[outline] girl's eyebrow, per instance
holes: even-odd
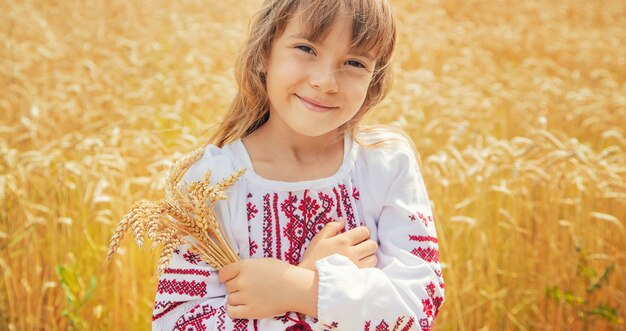
[[[371,52],[362,52],[356,53],[351,51],[352,54],[357,56],[362,57],[368,60],[373,62],[375,61],[374,57],[369,53]],[[301,33],[296,33],[291,35],[287,38],[293,38],[309,40],[310,41],[305,34]]]
[[[307,36],[302,33],[295,33],[297,34],[293,34],[289,36],[289,38],[293,38],[306,39],[308,40]]]

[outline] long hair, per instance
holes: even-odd
[[[352,14],[352,48],[356,51],[370,50],[374,52],[376,64],[364,103],[354,117],[339,128],[340,133],[347,132],[358,142],[359,124],[365,115],[384,99],[391,87],[393,78],[390,62],[396,41],[396,24],[390,7],[386,0],[266,0],[262,8],[253,18],[249,35],[238,56],[235,67],[235,77],[238,89],[230,108],[209,142],[219,147],[248,135],[265,123],[269,117],[269,101],[262,69],[267,65],[272,42],[282,34],[290,18],[294,17],[297,11],[302,14],[302,20],[308,34],[307,39],[318,42],[327,35],[335,19],[340,12]],[[382,140],[397,140],[395,137]]]

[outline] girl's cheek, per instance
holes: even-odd
[[[347,73],[342,76],[341,82],[343,86],[348,87],[356,92],[358,91],[362,91],[366,92],[368,90],[371,80],[369,75],[356,74],[352,73]]]

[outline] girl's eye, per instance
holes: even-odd
[[[366,66],[362,63],[358,61],[354,60],[350,60],[346,62],[348,65],[353,66],[359,68],[367,69],[366,68]]]
[[[315,51],[310,47],[306,45],[299,45],[295,47],[307,53],[311,54],[315,54]]]

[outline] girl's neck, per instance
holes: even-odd
[[[264,154],[275,160],[279,160],[290,164],[306,166],[314,165],[320,162],[320,158],[324,158],[339,153],[343,156],[343,135],[337,130],[332,131],[324,135],[316,137],[310,137],[299,134],[292,131],[288,132],[271,127],[270,123],[266,123],[241,141],[246,141],[246,145],[251,145],[263,150]]]

